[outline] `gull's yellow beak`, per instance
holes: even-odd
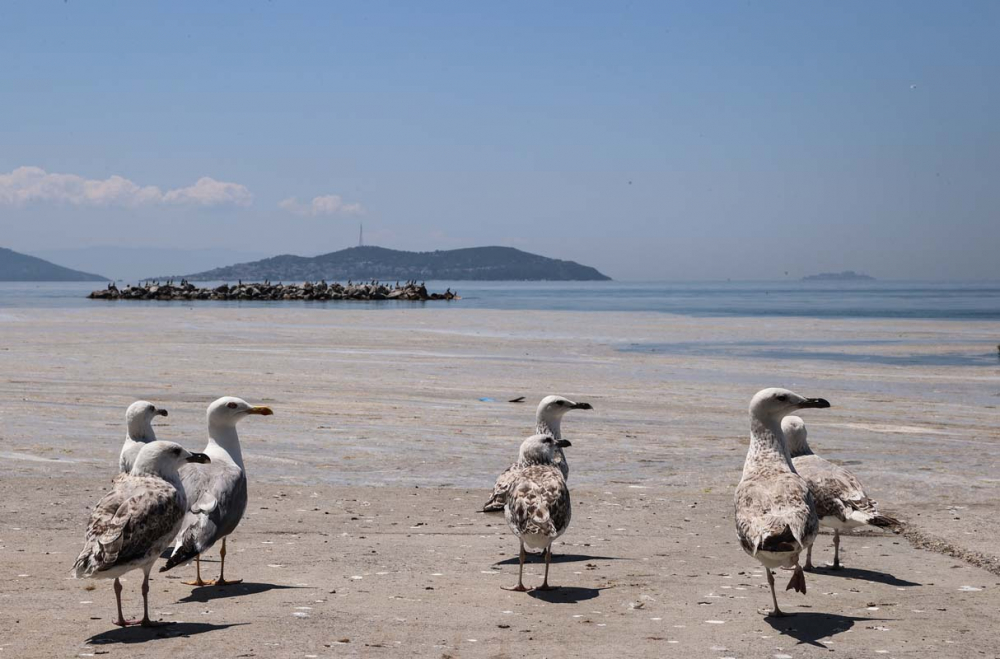
[[[272,409],[266,406],[254,406],[247,410],[247,414],[260,415],[268,416],[273,414]]]

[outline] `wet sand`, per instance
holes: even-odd
[[[772,360],[711,350],[697,355],[636,351],[636,345],[702,342],[795,342],[795,350],[846,351],[893,356],[979,354],[996,348],[995,324],[975,322],[712,318],[626,313],[517,312],[448,310],[178,308],[7,309],[0,320],[0,657],[65,656],[351,656],[609,656],[613,655],[714,657],[809,656],[834,649],[842,656],[994,656],[1000,578],[963,558],[995,570],[998,488],[1000,369],[930,359],[916,365],[788,358]],[[198,449],[204,443],[204,407],[223,393],[274,407],[275,417],[246,420],[240,427],[251,483],[249,514],[231,542],[226,575],[246,578],[242,586],[192,591],[176,577],[155,577],[151,593],[153,614],[179,623],[162,631],[116,630],[110,623],[115,603],[109,582],[69,579],[88,514],[114,472],[127,403],[145,397],[171,410],[157,434]],[[773,384],[829,399],[835,407],[806,416],[814,449],[851,466],[887,511],[912,523],[919,544],[948,541],[954,557],[924,550],[892,534],[844,539],[846,571],[809,575],[809,595],[782,594],[779,601],[794,617],[773,622],[757,612],[770,601],[762,574],[735,542],[730,502],[747,446],[746,402],[757,389]],[[553,568],[554,593],[518,594],[499,589],[516,581],[516,542],[500,517],[474,513],[530,428],[535,401],[550,392],[593,403],[595,410],[566,417],[575,515]],[[126,581],[126,613],[141,612],[136,572]],[[819,537],[816,558],[832,559],[830,536]],[[528,584],[540,580],[539,564],[531,566]],[[504,402],[525,395],[529,405]]]

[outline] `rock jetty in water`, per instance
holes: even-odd
[[[223,301],[274,301],[297,300],[316,301],[349,300],[373,301],[380,300],[421,301],[436,300],[454,300],[460,297],[449,289],[444,293],[428,293],[425,284],[412,281],[391,285],[377,281],[340,283],[306,282],[299,284],[245,283],[241,281],[235,285],[224,284],[213,288],[199,288],[184,279],[177,283],[170,281],[165,283],[149,282],[120,289],[113,283],[108,284],[107,288],[90,293],[87,298],[102,300],[131,300],[188,301],[200,300]]]

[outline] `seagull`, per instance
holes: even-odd
[[[833,529],[835,553],[832,569],[841,569],[839,558],[840,533],[864,526],[896,529],[902,525],[899,520],[879,513],[877,502],[867,496],[860,482],[851,472],[813,453],[807,441],[807,431],[803,420],[796,416],[786,416],[781,423],[795,470],[806,480],[814,499],[820,526]],[[807,551],[805,569],[813,569],[811,560],[812,546]]]
[[[584,402],[577,403],[563,397],[551,395],[542,399],[536,411],[536,434],[548,435],[557,440],[561,439],[561,421],[564,414],[573,409],[592,410],[592,405]],[[517,473],[522,466],[520,462],[516,462],[499,476],[496,482],[490,500],[483,505],[482,512],[498,512],[504,510],[507,492],[514,481],[517,477]],[[569,470],[568,463],[562,448],[572,445],[568,442],[556,446],[555,455],[555,463],[559,468],[564,478],[568,480]]]
[[[121,474],[130,472],[137,455],[145,444],[156,441],[156,437],[152,425],[152,421],[155,416],[168,416],[167,410],[156,406],[146,400],[139,400],[130,405],[126,412],[127,434],[120,454],[119,467]]]
[[[815,505],[807,483],[796,471],[791,461],[780,424],[785,416],[799,409],[830,407],[829,401],[819,398],[807,399],[786,389],[770,388],[758,392],[752,399],[749,407],[751,431],[750,445],[745,462],[741,480],[735,491],[735,514],[737,534],[744,551],[759,561],[765,568],[774,606],[770,616],[784,616],[777,603],[772,569],[781,566],[795,569],[787,588],[806,594],[805,574],[798,564],[800,553],[811,546],[818,532],[818,520]]]
[[[273,410],[264,406],[252,406],[244,400],[234,397],[224,397],[216,400],[208,408],[207,416],[209,440],[205,452],[213,461],[207,466],[190,466],[181,470],[181,479],[189,504],[181,529],[176,538],[173,551],[160,571],[164,572],[194,559],[196,563],[196,580],[186,584],[195,586],[236,584],[243,580],[228,581],[223,577],[226,552],[226,537],[234,531],[241,520],[247,505],[247,482],[236,424],[247,415],[273,415]],[[220,539],[222,540],[220,573],[217,580],[210,582],[203,581],[200,574],[200,555]]]
[[[117,619],[113,623],[122,627],[133,625],[148,627],[164,624],[150,621],[148,609],[149,573],[156,560],[172,542],[181,526],[186,507],[186,497],[180,482],[179,468],[188,463],[210,463],[210,458],[205,454],[189,452],[176,443],[157,441],[143,445],[135,459],[131,471],[116,478],[111,491],[102,498],[92,512],[86,533],[84,547],[74,565],[73,573],[76,578],[114,578],[114,589],[117,605]],[[122,610],[120,577],[133,569],[141,569],[144,574],[142,589],[144,614],[141,621],[125,621]]]
[[[569,524],[571,516],[570,494],[564,477],[554,461],[556,449],[569,443],[546,435],[537,434],[530,437],[523,442],[520,448],[519,459],[520,468],[506,499],[505,516],[508,525],[520,541],[518,586],[508,589],[524,593],[527,589],[523,584],[523,569],[526,558],[526,547],[533,552],[544,552],[546,561],[544,581],[538,590],[551,590],[547,580],[551,558],[551,546],[553,541],[564,533]]]

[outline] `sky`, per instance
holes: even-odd
[[[851,268],[884,279],[1000,279],[1000,2],[529,2],[109,2],[7,0],[0,9],[0,244],[24,252],[118,247],[314,255],[356,245],[361,222],[367,243],[412,251],[501,244],[590,265],[621,280],[772,280]]]

